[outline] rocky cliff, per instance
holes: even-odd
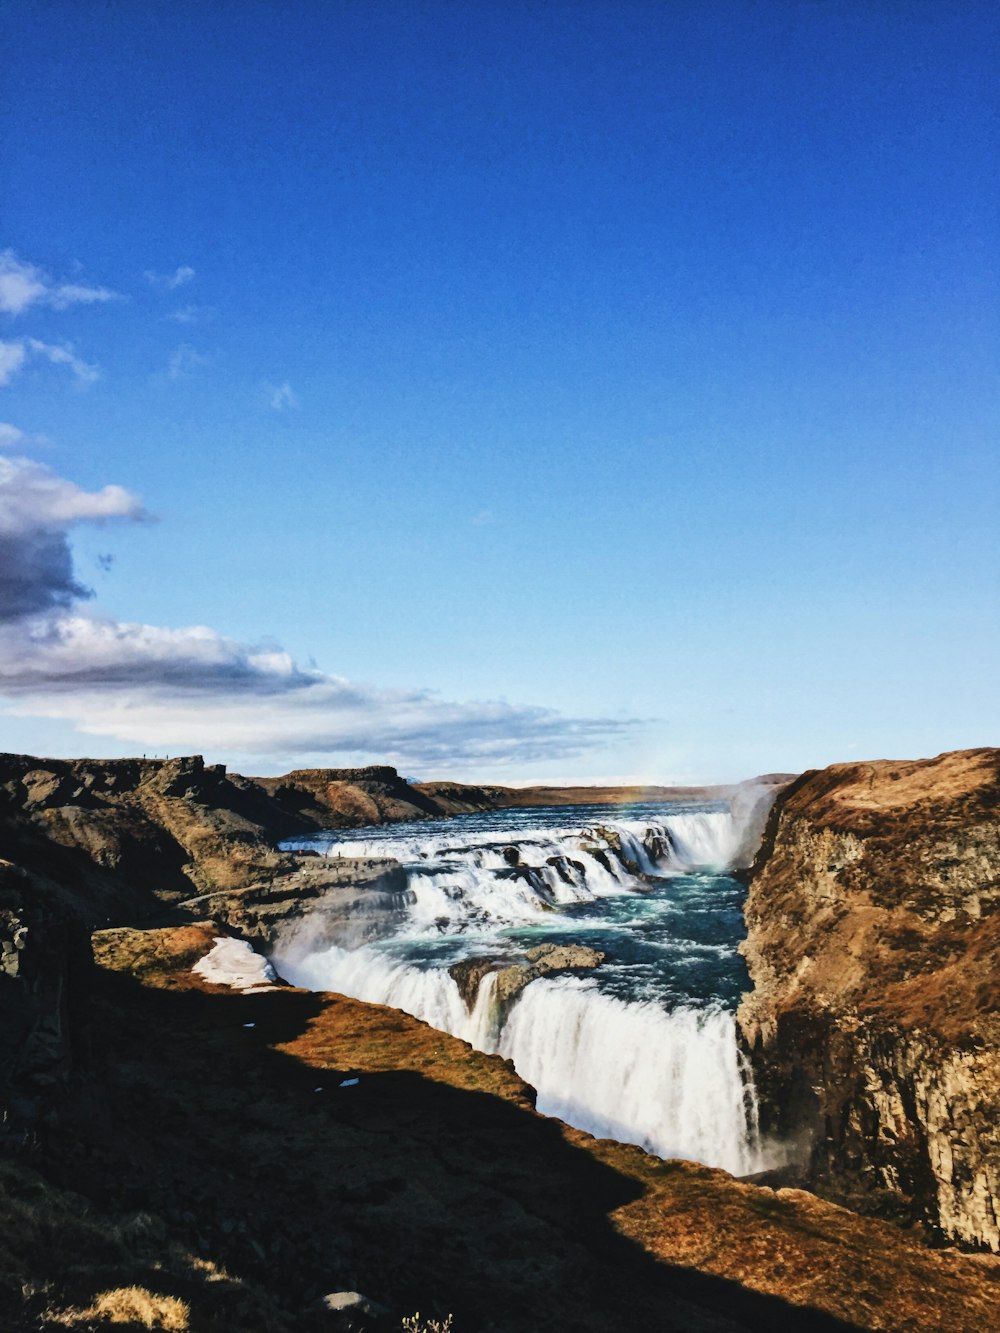
[[[754,988],[739,1007],[739,1024],[752,1053],[765,1126],[795,1143],[803,1180],[823,1194],[858,1207],[923,1219],[943,1236],[975,1247],[1000,1248],[1000,750],[985,749],[947,754],[928,761],[843,764],[805,774],[777,797],[751,877],[745,911],[749,934],[743,948]]]

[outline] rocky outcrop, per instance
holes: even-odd
[[[748,930],[744,951],[754,988],[740,1006],[738,1021],[752,1055],[765,1127],[797,1144],[804,1180],[823,1193],[857,1206],[921,1218],[949,1239],[1000,1251],[1000,750],[975,750],[917,762],[838,765],[800,777],[777,798],[751,877],[745,912]]]
[[[277,808],[295,819],[307,821],[314,828],[334,828],[435,818],[447,813],[428,796],[402,778],[394,768],[386,766],[371,766],[357,769],[322,769],[296,770],[277,778],[256,778],[255,783],[267,793]]]
[[[289,830],[289,821],[257,785],[194,756],[175,760],[59,761],[3,754],[0,758],[0,831],[6,857],[29,870],[46,875],[64,900],[97,924],[109,918],[147,914],[199,892],[240,887],[272,877],[276,871],[292,868],[292,859],[275,854],[272,842]],[[308,832],[312,826],[301,820],[299,830]]]
[[[412,898],[404,868],[392,859],[326,858],[305,858],[292,870],[264,884],[192,899],[181,905],[186,909],[213,918],[256,944],[278,954],[311,952],[332,945],[351,948],[388,934],[403,921]]]
[[[0,1086],[0,1152],[30,1141],[44,1116],[51,1117],[70,1083],[85,1039],[91,953],[88,933],[76,922],[49,910],[43,902],[31,901],[29,884],[25,876],[14,882],[0,870]]]
[[[545,944],[528,949],[524,955],[526,962],[513,964],[500,960],[482,958],[465,960],[453,965],[449,970],[469,1011],[474,1009],[483,978],[491,974],[496,975],[491,1000],[496,1009],[496,1016],[499,1022],[526,986],[542,976],[560,972],[592,969],[604,962],[605,954],[586,946]]]

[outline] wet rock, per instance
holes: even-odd
[[[585,946],[544,944],[530,949],[525,953],[526,963],[507,964],[495,959],[472,959],[455,964],[449,969],[470,1012],[474,1009],[483,977],[490,973],[495,973],[494,1000],[499,1021],[528,984],[540,977],[557,972],[594,969],[603,962],[606,954]]]
[[[605,843],[610,851],[627,871],[634,876],[639,877],[642,873],[637,862],[626,854],[623,848],[620,832],[603,826],[595,826],[591,832]]]
[[[651,828],[646,830],[643,840],[643,847],[654,864],[669,860],[674,850],[673,840],[668,829],[656,830]]]
[[[522,862],[507,869],[496,872],[496,878],[502,880],[519,881],[528,884],[534,893],[541,901],[543,906],[547,904],[552,905],[555,901],[555,894],[544,873],[541,868],[529,866]]]
[[[577,882],[571,872],[574,869],[581,878],[585,873],[585,868],[582,862],[576,860],[563,855],[556,855],[546,859],[546,864],[555,868],[558,875],[562,882],[571,885]]]
[[[487,958],[466,959],[453,965],[447,970],[455,981],[462,999],[470,1013],[474,1009],[481,981],[485,975],[496,970],[503,965],[501,961]]]
[[[612,867],[609,851],[605,848],[593,842],[581,841],[580,848],[600,864],[611,874],[615,873]]]

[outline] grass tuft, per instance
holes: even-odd
[[[190,1310],[187,1304],[173,1297],[159,1295],[137,1286],[117,1288],[101,1293],[90,1307],[80,1310],[70,1309],[60,1313],[51,1322],[70,1328],[103,1324],[136,1327],[168,1333],[188,1333]]]

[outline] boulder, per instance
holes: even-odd
[[[585,946],[573,944],[564,945],[544,944],[530,949],[525,953],[525,963],[508,964],[496,959],[477,959],[465,960],[452,966],[448,971],[456,981],[469,1012],[474,1008],[483,977],[490,973],[496,973],[494,999],[497,1009],[496,1017],[500,1022],[525,987],[538,978],[556,972],[593,969],[603,962],[605,955],[601,952]]]
[[[325,1294],[312,1309],[313,1325],[342,1333],[375,1333],[389,1328],[389,1311],[383,1306],[357,1291],[343,1291]]]

